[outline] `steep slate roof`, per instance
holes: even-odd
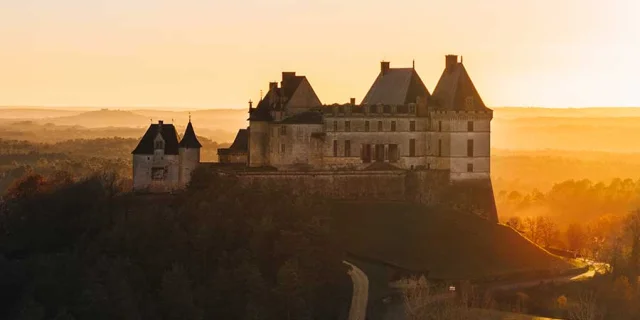
[[[273,119],[270,112],[276,110],[284,111],[288,107],[291,100],[304,82],[306,81],[310,88],[311,93],[317,100],[317,96],[308,82],[305,76],[296,75],[295,72],[283,72],[282,75],[281,87],[272,87],[258,103],[256,107],[250,110],[249,121],[272,121]]]
[[[154,152],[154,142],[159,130],[159,124],[151,124],[137,146],[132,152],[132,154],[152,155]],[[178,134],[173,124],[161,124],[161,135],[165,143],[165,154],[170,155],[179,155],[179,149]]]
[[[304,76],[298,76],[292,75],[290,76],[284,76],[280,90],[280,93],[285,97],[285,101],[289,101],[295,92],[306,77]]]
[[[218,148],[218,154],[225,155],[223,154],[238,153],[244,153],[248,152],[249,129],[240,129],[237,134],[232,144],[229,148]]]
[[[305,111],[307,112],[302,112],[286,118],[279,123],[288,124],[323,124],[323,114],[318,111]]]
[[[457,62],[450,67],[445,69],[435,88],[429,104],[438,110],[469,111],[482,111],[489,110],[483,102],[463,64],[461,62]],[[472,98],[472,103],[467,103],[467,98]]]
[[[240,129],[237,134],[232,145],[228,148],[230,149],[247,151],[248,149],[249,132],[248,129]]]
[[[260,100],[255,109],[250,112],[249,120],[258,121],[273,121],[269,111],[276,110],[283,110],[287,103],[295,93],[299,86],[307,78],[304,76],[298,76],[293,73],[288,73],[283,73],[282,85],[281,87],[271,88],[264,97]]]
[[[195,134],[195,133],[190,120],[187,126],[183,137],[179,144],[179,147],[184,148],[201,148],[202,146],[198,140]]]
[[[428,98],[430,94],[414,68],[391,68],[383,73],[382,70],[362,101],[362,104],[375,105],[373,104],[396,105],[402,105],[416,102],[416,97]]]

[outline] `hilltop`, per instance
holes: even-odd
[[[78,125],[89,128],[108,127],[140,127],[145,126],[151,121],[146,117],[130,111],[117,110],[101,109],[102,110],[91,111],[69,116],[47,119],[47,123],[52,123],[58,125]]]
[[[525,275],[552,271],[559,272],[571,270],[574,266],[558,256],[553,255],[534,244],[509,227],[492,223],[472,214],[466,214],[442,208],[431,208],[406,203],[370,201],[372,202],[338,202],[334,204],[333,215],[338,227],[337,233],[349,252],[361,257],[382,262],[415,272],[428,272],[429,278],[456,280],[488,280],[517,275]]]

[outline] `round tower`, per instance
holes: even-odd
[[[269,138],[269,122],[273,119],[267,107],[261,107],[259,103],[258,108],[252,108],[250,103],[249,114],[249,124],[248,159],[249,167],[259,167],[269,165],[269,156],[268,152]]]
[[[179,184],[183,187],[187,185],[190,182],[192,173],[200,163],[200,150],[202,146],[198,140],[195,133],[190,119],[179,145]]]

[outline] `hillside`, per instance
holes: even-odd
[[[460,279],[477,280],[489,279],[516,274],[525,274],[546,270],[563,271],[573,268],[571,264],[531,243],[509,227],[493,224],[474,215],[463,214],[447,210],[439,210],[411,204],[388,202],[339,202],[334,204],[333,216],[338,227],[337,233],[349,252],[362,257],[385,262],[412,271],[428,272],[430,278],[456,280]]]
[[[107,127],[146,127],[150,121],[150,119],[142,115],[129,111],[102,109],[100,110],[84,112],[76,115],[47,119],[47,122],[57,125],[77,125],[90,128]]]

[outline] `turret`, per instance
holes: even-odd
[[[190,118],[182,139],[179,144],[179,165],[180,169],[179,174],[179,184],[183,186],[187,185],[191,179],[191,174],[200,163],[200,150],[202,146],[197,138]]]
[[[493,115],[492,110],[486,107],[475,87],[461,60],[457,55],[446,55],[445,60],[445,67],[441,77],[432,95],[429,105],[431,120],[431,159],[430,164],[432,168],[449,170],[451,181],[490,180],[490,125]]]

